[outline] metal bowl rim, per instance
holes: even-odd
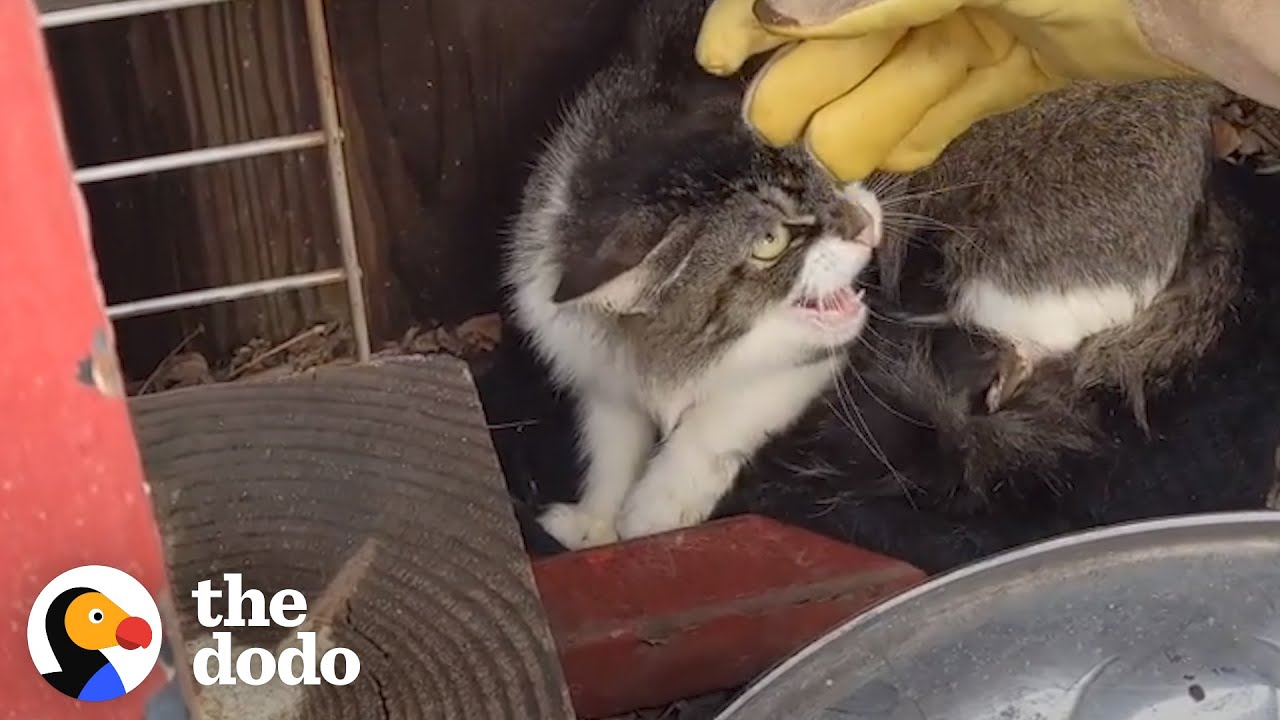
[[[836,640],[853,633],[859,626],[868,625],[896,611],[899,607],[948,590],[953,585],[975,575],[1013,567],[1029,561],[1042,562],[1058,553],[1145,534],[1154,540],[1170,532],[1181,532],[1197,528],[1255,530],[1259,527],[1274,526],[1280,530],[1280,512],[1270,510],[1205,513],[1122,523],[1068,534],[1016,548],[936,576],[840,624],[758,678],[717,716],[715,720],[733,720],[733,715],[792,668]]]

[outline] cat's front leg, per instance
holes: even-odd
[[[615,528],[619,510],[627,493],[635,482],[653,445],[655,431],[650,420],[643,410],[620,399],[588,396],[581,404],[579,412],[581,433],[580,447],[587,461],[587,471],[582,480],[578,502],[553,504],[539,517],[539,522],[547,532],[568,549],[574,550],[617,542],[618,537]]]
[[[687,409],[625,501],[618,519],[617,532],[623,540],[691,526],[705,521],[731,487],[740,469],[772,435],[787,429],[829,383],[833,369],[829,363],[817,363],[775,373],[711,397]]]

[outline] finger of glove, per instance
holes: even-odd
[[[815,113],[808,126],[805,141],[809,152],[837,178],[845,182],[864,178],[880,165],[884,158],[916,127],[927,112],[963,82],[968,72],[972,50],[967,42],[959,42],[949,21],[945,20],[909,32],[880,67],[855,88]]]
[[[892,172],[912,172],[933,163],[954,140],[980,120],[1017,109],[1039,96],[1062,85],[1063,81],[1048,76],[1037,66],[1029,50],[1022,46],[1015,46],[1005,58],[995,64],[973,70],[955,90],[943,98],[926,112],[917,125],[885,157],[880,169]]]
[[[880,31],[918,27],[934,22],[969,3],[965,0],[828,0],[822,3],[811,0],[755,0],[755,15],[764,29],[775,34],[796,38],[852,37]]]
[[[812,115],[820,108],[845,94],[868,77],[887,57],[903,34],[899,31],[891,31],[854,39],[804,41],[778,51],[756,75],[744,96],[743,112],[745,120],[767,142],[776,146],[786,145],[798,139]]]
[[[729,75],[737,71],[748,58],[759,53],[776,48],[791,41],[785,37],[772,34],[763,28],[752,13],[751,0],[715,0],[704,14],[695,49],[695,56],[698,63],[709,72],[718,75]]]

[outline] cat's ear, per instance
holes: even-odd
[[[590,303],[617,314],[632,314],[650,312],[662,290],[671,282],[683,267],[683,262],[664,269],[664,257],[675,238],[669,235],[670,225],[666,219],[649,213],[623,213],[603,239],[593,244],[567,242],[568,254],[562,264],[563,273],[553,299],[556,303],[575,302]]]

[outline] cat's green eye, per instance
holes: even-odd
[[[787,249],[791,245],[792,238],[790,230],[784,224],[778,223],[767,234],[756,242],[752,249],[752,258],[757,261],[767,263],[777,260]]]

